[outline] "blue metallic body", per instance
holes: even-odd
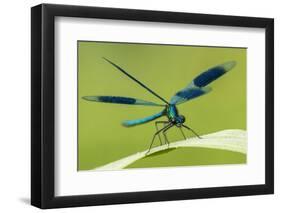
[[[158,113],[144,118],[133,120],[124,121],[122,124],[123,126],[128,127],[134,126],[146,123],[156,119],[162,116],[163,116],[164,111]]]
[[[154,115],[139,119],[125,121],[121,124],[123,124],[123,126],[128,127],[134,126],[146,123],[161,117],[164,116],[168,117],[168,121],[178,126],[185,122],[185,118],[183,115],[179,115],[177,107],[174,105],[167,105],[165,109],[162,111]]]
[[[181,126],[185,121],[185,117],[183,115],[179,115],[177,107],[175,105],[171,104],[166,107],[166,115],[168,118],[169,122],[178,126]]]

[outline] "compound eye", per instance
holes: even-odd
[[[185,118],[182,114],[181,116],[182,122],[185,122]]]

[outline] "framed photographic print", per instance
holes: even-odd
[[[274,162],[273,150],[274,126],[274,20],[269,18],[261,18],[137,10],[43,4],[31,8],[32,65],[31,70],[32,81],[31,200],[32,205],[42,208],[51,208],[191,199],[264,194],[271,194],[274,190]]]

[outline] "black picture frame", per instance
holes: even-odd
[[[268,194],[274,193],[274,20],[270,18],[264,18],[233,16],[216,15],[170,12],[126,9],[118,9],[97,7],[75,6],[46,4],[42,4],[31,8],[31,124],[31,204],[42,209],[50,208],[71,207],[97,205],[131,203],[206,198]],[[265,156],[265,184],[257,185],[235,186],[216,187],[212,188],[184,189],[156,191],[103,194],[63,196],[56,197],[54,194],[55,184],[54,156],[55,142],[55,108],[54,61],[55,57],[54,50],[54,21],[57,16],[70,17],[93,18],[137,21],[171,23],[193,24],[258,28],[264,28],[266,33],[265,64],[266,115]]]

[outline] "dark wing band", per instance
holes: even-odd
[[[85,99],[83,100],[98,102],[109,103],[120,104],[135,105],[152,106],[164,106],[164,105],[151,102],[143,100],[133,98],[129,97],[111,96],[85,96],[81,98]]]
[[[170,103],[171,104],[175,105],[176,104],[180,104],[198,97],[203,95],[206,94],[211,91],[211,88],[207,87],[203,87],[205,88],[189,88],[182,90],[178,92],[171,98]]]
[[[197,76],[191,83],[192,84],[197,87],[204,87],[217,79],[226,73],[233,68],[236,64],[236,62],[234,61],[230,61],[225,63],[214,67],[209,69],[206,71]]]

